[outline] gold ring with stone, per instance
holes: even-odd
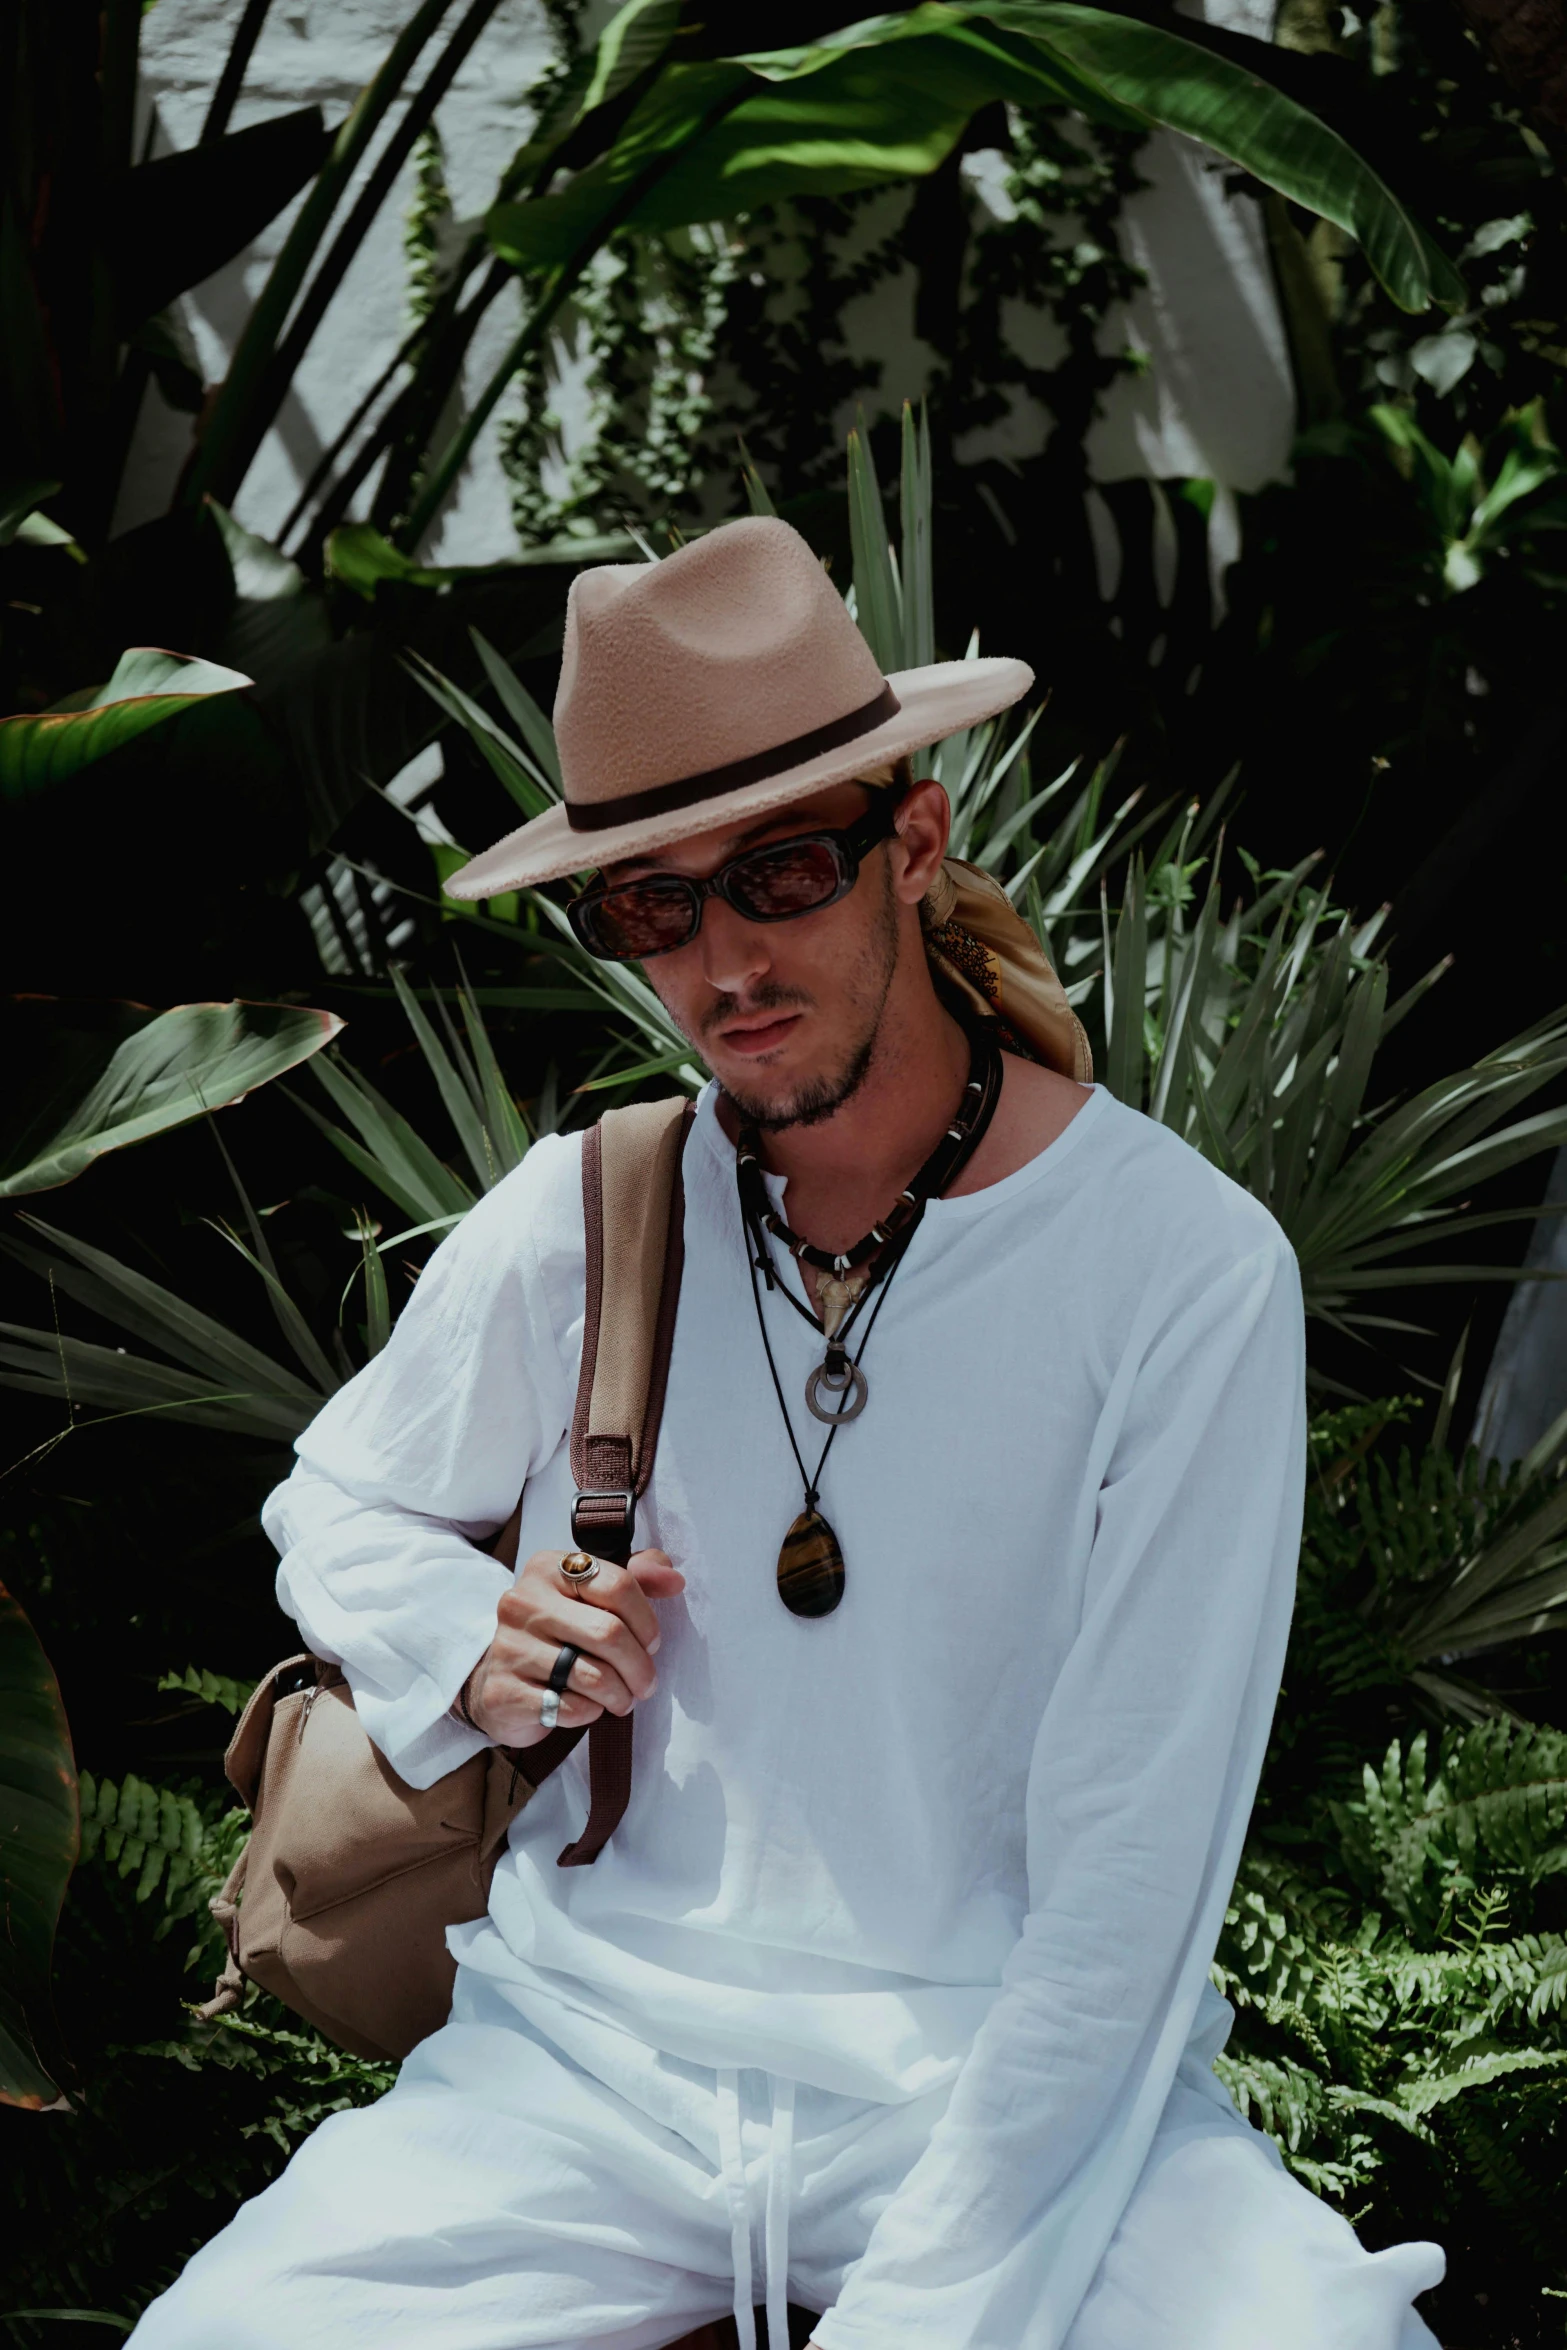
[[[600,1563],[584,1551],[576,1550],[566,1554],[561,1561],[561,1572],[571,1586],[576,1587],[584,1586],[596,1577],[600,1571]]]

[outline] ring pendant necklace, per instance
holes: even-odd
[[[859,1417],[869,1397],[862,1361],[891,1281],[932,1198],[941,1196],[963,1171],[986,1133],[1002,1089],[1002,1056],[992,1036],[978,1028],[970,1032],[970,1071],[953,1122],[891,1209],[849,1251],[827,1252],[805,1242],[772,1207],[762,1171],[756,1126],[743,1125],[737,1146],[737,1176],[753,1300],[768,1366],[804,1490],[804,1507],[785,1534],[776,1570],[780,1597],[790,1611],[803,1617],[830,1614],[842,1598],[847,1573],[836,1534],[817,1506],[822,1474],[840,1426]],[[824,1361],[811,1372],[805,1391],[806,1408],[829,1429],[813,1476],[806,1471],[769,1338],[758,1273],[827,1341]],[[771,1233],[797,1260],[817,1270],[821,1320],[782,1282],[767,1242]],[[856,1352],[849,1354],[849,1338],[874,1291],[876,1297]]]

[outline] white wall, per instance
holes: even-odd
[[[1104,326],[1106,348],[1130,345],[1146,355],[1146,369],[1115,384],[1089,443],[1096,478],[1203,474],[1219,483],[1215,556],[1227,558],[1233,505],[1228,493],[1256,486],[1284,470],[1294,417],[1288,360],[1254,205],[1224,196],[1219,166],[1188,141],[1157,135],[1140,166],[1151,185],[1131,199],[1122,218],[1130,256],[1149,272],[1149,287]],[[402,229],[412,184],[405,170],[403,187],[381,213],[333,306],[237,503],[241,519],[268,536],[277,528],[318,455],[395,349],[409,325]],[[410,11],[411,0],[275,0],[235,117],[236,126],[319,99],[335,124],[371,74]],[[548,33],[539,0],[505,0],[438,114],[458,216],[481,211],[529,124],[524,93],[549,58]],[[143,28],[144,86],[165,144],[180,148],[195,141],[238,11],[237,0],[158,0]],[[427,554],[439,561],[502,560],[515,546],[493,421]],[[221,379],[245,314],[293,214],[272,225],[250,253],[196,289],[184,305],[207,379]],[[878,287],[855,322],[885,367],[883,391],[891,401],[919,393],[932,356],[912,336],[912,278]],[[172,414],[149,392],[118,528],[162,511],[190,442],[190,419]],[[516,298],[508,294],[490,313],[469,362],[469,389],[482,385],[517,324]],[[986,449],[1038,447],[1049,420],[1021,413],[985,435]],[[1210,0],[1205,14],[1255,31],[1245,0]],[[554,403],[570,440],[580,428],[568,370]],[[1020,341],[1055,331],[1049,319],[1018,318]]]
[[[240,519],[266,536],[275,532],[316,459],[390,358],[410,326],[402,234],[413,185],[406,165],[398,192],[381,210],[332,306],[237,502]],[[411,14],[411,0],[275,0],[232,121],[236,127],[318,101],[332,126],[340,121]],[[529,131],[526,94],[551,56],[546,21],[538,0],[503,0],[438,113],[457,216],[479,213],[493,197],[499,174]],[[155,110],[161,145],[178,149],[195,143],[239,13],[238,0],[157,0],[142,30],[143,92]],[[184,305],[206,379],[221,381],[246,314],[295,215],[293,206],[238,260],[196,288]],[[494,425],[481,441],[455,502],[426,551],[436,560],[478,562],[504,559],[515,547]],[[150,392],[117,525],[121,529],[163,510],[190,441],[190,419],[168,411]],[[469,388],[481,386],[517,328],[517,298],[509,293],[494,306],[475,340],[468,367]],[[440,54],[440,35],[422,53],[426,67]],[[373,166],[373,148],[354,191]]]

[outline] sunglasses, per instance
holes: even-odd
[[[871,808],[849,828],[805,833],[740,853],[704,880],[660,871],[622,883],[599,881],[569,902],[566,911],[577,939],[597,960],[646,961],[688,944],[697,935],[706,898],[717,895],[750,922],[783,922],[833,905],[855,887],[862,859],[874,845],[892,834],[902,793],[880,789]]]

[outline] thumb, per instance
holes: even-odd
[[[634,1576],[643,1592],[650,1597],[676,1596],[685,1589],[685,1577],[674,1565],[666,1553],[657,1549],[645,1549],[633,1553],[628,1562],[628,1571]]]

